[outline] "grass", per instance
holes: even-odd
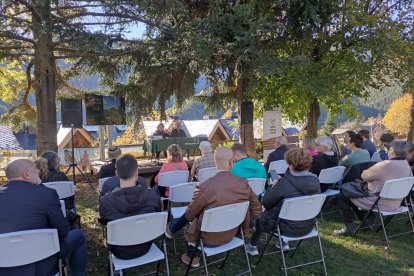
[[[360,233],[357,238],[349,237],[337,237],[332,234],[333,230],[343,227],[338,212],[326,217],[324,221],[319,223],[328,275],[414,275],[414,260],[413,256],[414,242],[414,234],[406,235],[391,239],[391,255],[388,255],[383,238],[382,232]],[[97,183],[95,182],[89,185],[81,183],[76,186],[76,195],[78,211],[82,218],[82,227],[87,236],[89,249],[87,270],[89,275],[107,275],[107,251],[102,236],[101,227],[97,221],[98,199]],[[229,256],[229,261],[223,270],[219,270],[215,264],[208,268],[211,275],[234,275],[246,268],[244,253],[239,248]],[[281,275],[279,255],[264,256],[259,266],[256,264],[258,257],[249,257],[254,275]],[[293,265],[308,260],[318,258],[317,240],[312,239],[303,242],[300,248],[293,258],[287,258],[288,265]],[[179,254],[184,251],[183,240],[177,240],[177,247],[178,254],[174,255],[172,241],[168,241],[167,247],[171,275],[184,275],[186,267],[180,261]],[[288,271],[290,275],[323,275],[322,264],[316,264],[309,266]],[[140,275],[155,269],[155,264],[124,271],[124,275]],[[390,226],[390,233],[394,230],[409,229],[404,220],[399,222],[393,222]],[[192,275],[203,275],[202,270],[189,274]],[[271,250],[275,249],[274,241],[268,246]],[[264,240],[258,246],[260,251],[264,245]],[[160,270],[165,270],[162,264]]]

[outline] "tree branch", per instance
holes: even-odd
[[[34,64],[34,59],[31,59],[26,69],[27,85],[27,87],[24,95],[23,102],[27,102],[27,99],[31,89],[32,85],[31,70]]]
[[[3,31],[1,32],[0,33],[0,37],[9,38],[15,39],[18,40],[29,42],[33,44],[36,44],[34,40],[28,38],[15,34],[10,31]]]

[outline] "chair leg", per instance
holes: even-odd
[[[320,248],[320,252],[322,260],[323,267],[324,271],[324,275],[326,276],[327,275],[327,271],[325,262],[323,250],[321,241],[318,227],[317,222],[316,223],[316,229],[318,232],[318,237],[317,235],[319,247]]]
[[[284,274],[286,276],[288,275],[286,264],[285,258],[284,254],[283,245],[281,234],[279,226],[277,228],[278,234],[278,238],[280,249],[282,261],[283,268]]]
[[[63,276],[62,266],[63,264],[62,265],[62,261],[63,260],[59,259],[59,276]]]
[[[390,246],[387,235],[383,219],[382,215],[378,207],[377,207],[381,223],[383,231],[387,246],[387,249],[389,254],[391,253],[390,250]]]
[[[221,264],[219,269],[222,270],[224,267],[230,253],[230,251],[228,251],[227,250],[226,255],[222,263]]]
[[[242,237],[244,250],[247,263],[249,274],[251,276],[252,276],[251,268],[248,255],[246,245],[244,240],[244,236],[242,228],[240,228],[241,235]]]
[[[204,251],[204,247],[202,239],[200,242],[201,248],[201,252],[203,260],[205,270],[206,276],[210,276],[209,275],[207,264],[206,257]]]
[[[168,276],[170,275],[169,268],[168,257],[167,252],[167,248],[165,239],[164,238],[163,245],[164,252],[165,258],[165,262],[167,274]]]
[[[160,261],[157,261],[156,268],[156,274],[154,275],[158,276],[159,274]]]
[[[409,221],[411,225],[412,230],[414,233],[414,227],[412,219],[409,208],[406,209],[408,209],[407,211],[409,219]],[[412,207],[412,201],[410,196],[410,201]],[[407,206],[407,201],[405,198],[405,200]]]
[[[259,258],[256,264],[257,265],[259,264],[267,248],[269,243],[270,243],[271,240],[273,235],[270,234],[269,236],[270,236],[267,240],[267,241],[264,248],[263,247],[263,251],[260,253]]]
[[[394,217],[392,214],[391,216],[387,216],[384,222],[384,227],[386,227],[392,219]],[[376,231],[377,233],[381,230],[381,226],[379,226]]]
[[[177,254],[176,245],[175,236],[173,233],[172,237],[173,241],[174,254]]]
[[[109,259],[110,275],[113,276],[114,274],[114,269],[113,265],[111,252],[109,250]]]
[[[299,242],[293,251],[290,255],[290,257],[293,257],[296,252],[301,244],[303,240],[300,240]]]

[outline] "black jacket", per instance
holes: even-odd
[[[66,236],[69,231],[69,226],[62,213],[58,196],[55,190],[23,181],[12,181],[3,187],[7,188],[0,193],[0,234],[18,231],[40,229],[57,228],[59,239],[61,242]],[[47,276],[54,275],[57,271],[57,255],[55,255],[37,262],[23,266],[8,268],[0,268],[0,275],[17,276],[25,275],[42,276]],[[30,249],[36,251],[35,247]]]
[[[284,160],[284,155],[287,150],[288,152],[288,150],[287,146],[284,145],[279,147],[272,152],[270,153],[264,166],[266,170],[266,173],[268,173],[269,167],[271,162],[280,160]]]
[[[117,189],[110,193],[100,198],[99,212],[101,217],[110,220],[108,221],[132,216],[160,211],[160,199],[157,193],[153,190],[139,185],[140,186]],[[111,246],[112,253],[119,258],[124,259],[131,259],[139,257],[147,253],[151,247],[152,241],[142,244],[127,246]]]
[[[112,159],[110,164],[104,165],[103,165],[98,173],[99,177],[99,178],[103,178],[112,177],[116,175],[116,170],[115,166],[116,162],[116,159]]]
[[[377,163],[375,162],[369,161],[371,162],[365,162],[353,165],[347,174],[344,178],[342,182],[343,183],[354,181],[357,179],[358,179],[362,180],[361,176],[363,171],[370,168],[371,167]]]
[[[185,132],[183,131],[185,130],[179,129],[180,130],[174,129],[173,129],[170,134],[170,137],[187,137]]]
[[[318,176],[319,176],[321,170],[337,166],[339,162],[339,158],[335,152],[333,152],[333,155],[328,155],[323,153],[319,153],[315,156],[313,157],[313,161],[311,167],[309,171],[314,174]]]
[[[265,232],[271,232],[272,230],[276,230],[275,226],[278,220],[279,215],[284,199],[308,195],[312,195],[320,193],[320,184],[318,178],[310,174],[302,176],[295,176],[291,174],[289,169],[280,180],[269,190],[268,190],[263,198],[262,203],[265,209],[261,216],[261,224]],[[281,232],[283,235],[295,237],[306,235],[311,231],[315,222],[314,219],[304,221],[295,221],[281,220],[280,224]]]
[[[104,182],[102,189],[100,193],[100,196],[103,196],[108,193],[115,189],[120,187],[120,179],[118,176],[114,176]],[[137,181],[136,183],[137,187],[138,185],[142,185],[144,187],[146,186],[145,181],[143,177],[139,176]]]

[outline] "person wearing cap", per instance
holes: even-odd
[[[200,151],[202,156],[194,161],[191,171],[191,177],[197,179],[198,173],[200,169],[211,167],[215,167],[215,166],[211,145],[208,141],[202,141],[199,146]]]
[[[99,178],[103,178],[112,177],[116,175],[115,171],[116,171],[115,165],[116,163],[116,158],[121,155],[121,150],[119,147],[115,146],[110,146],[108,150],[108,155],[111,160],[111,163],[106,165],[103,165],[100,170],[98,174],[99,174]]]

